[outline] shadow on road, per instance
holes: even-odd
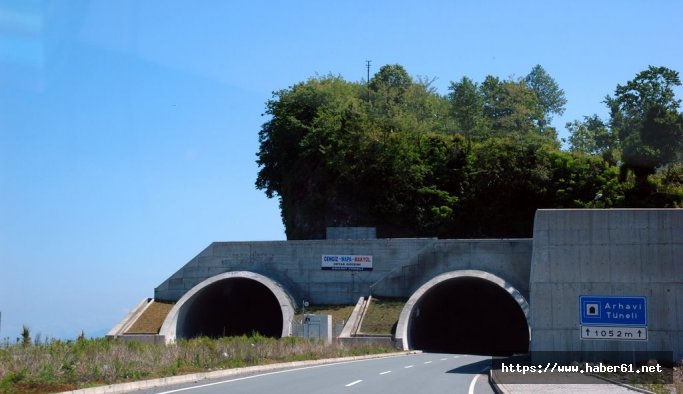
[[[448,371],[445,373],[466,374],[477,374],[482,372],[486,368],[490,369],[491,365],[491,359],[486,359],[476,362],[465,365],[460,366],[454,369]]]

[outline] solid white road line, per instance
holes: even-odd
[[[357,380],[355,381],[350,383],[346,385],[346,387],[350,387],[359,383],[363,381],[364,380]]]
[[[338,365],[355,363],[367,360],[351,360],[342,362],[308,366],[264,373],[242,377],[218,381],[210,383],[170,390],[159,393],[160,394],[168,394],[199,389],[233,382],[257,378],[265,376],[275,375],[298,371],[319,368],[330,367]]]
[[[481,373],[483,373],[487,371],[488,369],[488,367],[484,367],[480,372],[480,374],[477,374],[472,380],[469,386],[468,393],[469,394],[474,394],[474,390],[476,383],[477,380],[481,375],[482,377]]]
[[[472,380],[469,386],[468,394],[473,394],[477,379],[482,375],[478,374],[472,379]]]
[[[383,375],[393,372],[391,371],[386,371],[379,373],[379,375]]]

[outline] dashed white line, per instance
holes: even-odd
[[[407,366],[403,367],[406,369],[414,367],[414,365],[409,365]]]
[[[441,361],[447,361],[447,358],[442,358]]]
[[[379,375],[383,375],[393,372],[391,371],[386,371],[379,373]]]
[[[431,361],[428,361],[424,362],[424,364],[429,364],[433,362]]]
[[[346,384],[346,387],[350,387],[359,383],[363,381],[364,380],[357,380],[348,384]]]

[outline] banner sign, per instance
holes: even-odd
[[[321,268],[324,270],[342,270],[365,271],[372,271],[372,256],[360,255],[322,255],[322,262]]]

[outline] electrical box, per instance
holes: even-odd
[[[323,315],[305,314],[303,320],[303,336],[306,338],[317,338],[328,343],[332,342],[332,315]]]

